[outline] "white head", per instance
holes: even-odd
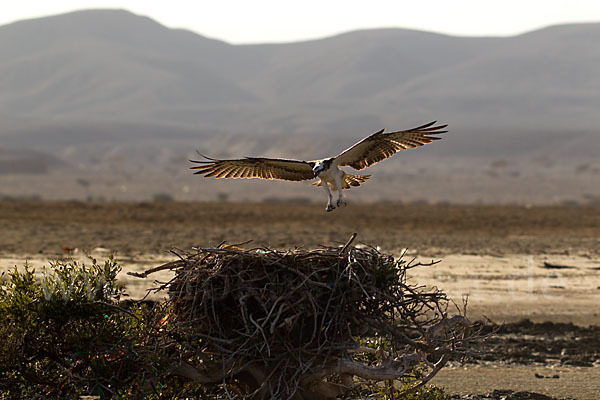
[[[311,165],[315,177],[318,177],[319,174],[326,170],[330,168],[331,164],[334,159],[332,157],[331,159],[327,159],[308,163]]]

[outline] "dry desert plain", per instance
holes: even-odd
[[[531,391],[559,398],[600,399],[600,207],[551,207],[397,204],[354,204],[327,214],[322,204],[156,203],[10,202],[2,202],[0,208],[0,270],[5,271],[28,262],[39,270],[58,258],[72,257],[84,260],[88,253],[100,260],[113,252],[125,271],[142,271],[175,259],[170,250],[214,246],[224,241],[232,244],[253,240],[246,247],[266,246],[279,249],[342,244],[355,232],[359,234],[356,242],[379,247],[383,251],[418,261],[441,260],[437,265],[413,269],[411,277],[416,283],[439,287],[459,305],[468,295],[468,315],[473,320],[485,317],[504,326],[481,347],[482,355],[467,364],[452,364],[437,375],[433,382],[454,394],[489,393],[495,390]],[[122,273],[132,297],[141,297],[154,282],[130,277]]]

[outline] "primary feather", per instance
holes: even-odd
[[[412,129],[387,133],[381,130],[367,137],[341,153],[334,158],[338,166],[350,166],[357,170],[361,170],[367,167],[390,157],[399,151],[424,145],[440,138],[431,135],[442,134],[448,132],[444,129],[447,125],[434,126],[436,121],[426,124]]]
[[[195,174],[204,174],[205,177],[226,178],[250,178],[273,179],[292,181],[300,181],[314,179],[312,168],[309,163],[302,161],[294,160],[263,158],[253,158],[249,157],[241,159],[227,160],[218,160],[203,156],[207,160],[189,160],[200,165],[190,168],[196,170]]]

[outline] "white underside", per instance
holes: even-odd
[[[322,185],[328,196],[327,211],[331,211],[337,207],[347,205],[343,199],[342,179],[343,175],[343,171],[342,171],[333,164],[330,168],[322,172],[318,176]],[[333,202],[333,191],[338,191],[338,199],[335,205]]]

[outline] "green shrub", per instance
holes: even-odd
[[[127,308],[118,305],[124,290],[116,279],[120,268],[111,256],[102,266],[94,261],[88,266],[74,262],[53,264],[51,273],[47,274],[40,280],[36,280],[34,269],[27,265],[20,271],[16,269],[8,274],[8,278],[0,288],[0,313],[3,323],[0,327],[0,392],[11,398],[31,398],[35,395],[50,398],[76,398],[80,395],[96,395],[102,398],[112,397],[125,391],[131,391],[144,383],[139,381],[141,369],[147,367],[140,362],[136,348],[148,338],[148,323],[158,316],[134,304]]]

